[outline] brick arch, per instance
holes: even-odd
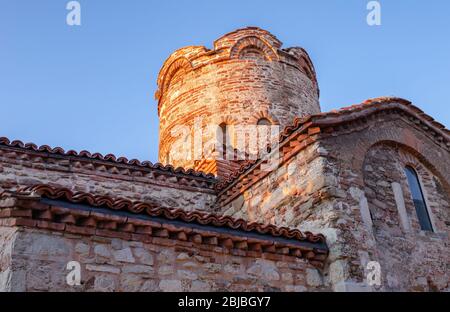
[[[247,36],[237,41],[235,45],[231,48],[230,53],[230,59],[236,59],[241,58],[243,52],[247,49],[253,49],[260,52],[263,57],[268,61],[279,60],[278,55],[276,51],[268,42],[261,38],[254,36]]]
[[[256,125],[258,121],[259,120],[263,118],[264,118],[270,121],[272,125],[280,125],[280,123],[277,117],[273,114],[268,114],[270,113],[266,110],[262,111],[259,111],[255,113],[253,117],[249,120],[249,124],[254,125]]]
[[[435,167],[431,164],[421,155],[417,153],[412,149],[407,146],[401,146],[398,152],[399,160],[403,167],[409,166],[415,170],[420,176],[424,176],[430,178],[431,178],[431,173],[436,176],[440,175],[439,174]],[[439,177],[439,180],[444,181],[443,177]]]
[[[429,146],[428,142],[418,138],[414,130],[408,127],[400,131],[391,127],[379,127],[375,132],[367,131],[356,141],[352,144],[353,148],[348,153],[352,155],[350,161],[351,168],[356,172],[362,172],[364,159],[369,149],[378,144],[389,144],[403,147],[406,150],[415,155],[423,163],[427,165],[429,169],[445,183],[447,184],[447,189],[449,189],[450,177],[447,167],[444,162],[434,162],[430,157]],[[362,177],[358,176],[355,180],[356,184],[363,185]],[[436,146],[436,149],[444,153],[447,151]],[[365,120],[366,124],[371,121]]]
[[[317,82],[316,75],[313,65],[309,58],[308,58],[303,55],[299,60],[299,63],[301,68],[310,80],[316,83]]]
[[[230,115],[226,115],[219,117],[217,124],[218,125],[224,123],[232,126],[237,125],[237,120],[233,117]]]
[[[421,188],[424,196],[433,230],[438,231],[442,230],[445,227],[437,223],[438,219],[436,217],[440,212],[430,204],[433,197],[440,196],[441,199],[450,204],[450,188],[449,184],[433,165],[427,162],[427,160],[419,155],[411,153],[408,149],[399,149],[398,154],[399,158],[398,159],[404,169],[407,165],[415,170],[419,179]],[[444,210],[442,202],[438,205]],[[406,180],[406,176],[404,176],[405,182]],[[443,190],[439,189],[442,187]]]
[[[159,90],[157,91],[156,98],[159,99],[164,95],[170,85],[171,81],[176,74],[181,70],[183,70],[187,72],[193,69],[193,67],[190,61],[185,57],[179,57],[170,63],[167,68],[162,75],[164,77],[160,86]]]
[[[229,131],[230,137],[231,142],[234,143],[235,129],[235,127],[238,123],[236,119],[229,115],[225,115],[218,119],[216,125],[218,127],[222,125],[226,125],[227,127],[227,131]]]
[[[450,184],[441,173],[441,172],[430,160],[425,157],[424,153],[419,152],[418,150],[410,146],[400,142],[393,140],[381,140],[371,145],[366,151],[365,156],[360,168],[362,168],[362,172],[365,172],[363,167],[367,156],[370,151],[375,147],[384,145],[389,147],[398,149],[398,160],[405,166],[409,165],[415,169],[420,175],[430,176],[430,173],[438,178],[440,182],[446,191],[450,194]]]
[[[370,152],[376,148],[385,146],[390,148],[396,152],[396,159],[401,165],[402,169],[409,166],[416,170],[419,175],[425,177],[430,178],[434,175],[438,179],[450,194],[450,189],[449,185],[445,179],[440,173],[438,169],[423,155],[413,148],[409,146],[395,141],[386,140],[384,141],[380,141],[370,146],[364,158],[362,168],[363,176],[366,171],[364,167],[365,164]]]

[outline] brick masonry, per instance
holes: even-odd
[[[257,28],[244,28],[223,36],[214,42],[214,49],[209,50],[204,47],[190,46],[177,50],[166,60],[159,74],[157,95],[160,120],[160,134],[159,161],[187,168],[195,168],[194,155],[194,136],[192,132],[180,131],[173,135],[171,131],[182,125],[187,125],[192,129],[194,125],[194,118],[201,116],[203,133],[201,138],[204,146],[215,137],[214,129],[208,132],[207,125],[218,126],[223,123],[229,126],[238,125],[256,125],[259,118],[265,118],[282,128],[291,124],[294,118],[320,112],[318,87],[313,66],[308,54],[301,48],[281,49],[281,42],[268,32]],[[181,147],[174,143],[181,142]]]

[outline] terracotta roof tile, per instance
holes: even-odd
[[[228,216],[220,216],[197,211],[188,212],[182,209],[176,209],[164,208],[154,204],[120,198],[116,198],[88,193],[80,192],[74,192],[66,188],[58,188],[43,184],[22,188],[16,193],[25,194],[36,195],[51,199],[68,201],[74,203],[82,203],[97,207],[107,207],[113,210],[123,210],[138,214],[144,214],[155,217],[162,217],[172,220],[180,220],[185,222],[192,223],[237,229],[248,232],[254,231],[263,234],[268,234],[274,236],[300,240],[305,240],[311,242],[325,242],[324,235],[314,235],[309,232],[303,233],[296,229],[291,229],[284,227],[277,227],[273,225],[253,222],[248,222],[242,219],[235,219]]]
[[[328,253],[324,236],[287,228],[253,222],[196,211],[188,212],[181,209],[164,208],[152,203],[132,201],[125,199],[80,192],[74,192],[65,188],[59,188],[42,184],[24,188],[14,192],[6,191],[0,194],[0,225],[20,225],[87,235],[97,235],[150,242],[154,239],[173,239],[200,244],[212,245],[228,249],[238,249],[250,256],[255,256],[255,251],[270,253],[279,256],[304,257],[315,266],[322,267]],[[11,203],[10,199],[17,199]]]
[[[24,143],[18,140],[11,141],[5,137],[0,137],[0,146],[5,146],[7,147],[24,149],[29,151],[38,152],[43,152],[54,155],[77,157],[86,158],[90,160],[96,160],[105,161],[118,164],[123,164],[135,166],[143,168],[156,169],[163,171],[195,177],[199,177],[208,179],[215,180],[215,176],[212,174],[208,174],[190,169],[185,169],[181,167],[174,168],[172,165],[163,165],[159,162],[154,164],[149,161],[144,161],[142,162],[136,159],[129,160],[124,157],[117,157],[111,154],[103,155],[99,153],[91,153],[84,150],[79,152],[79,153],[73,150],[66,151],[60,147],[51,148],[50,146],[46,145],[38,146],[33,143]]]

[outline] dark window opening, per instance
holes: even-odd
[[[419,222],[421,229],[425,231],[433,231],[433,230],[430,218],[423,193],[421,188],[419,179],[417,174],[415,170],[408,166],[405,169],[410,191],[412,196],[416,212]]]
[[[271,125],[271,122],[266,118],[261,118],[257,121],[257,125],[271,126],[269,125]]]
[[[221,153],[221,159],[225,160],[226,158],[228,145],[231,143],[230,140],[229,128],[226,123],[221,123],[218,128],[217,135],[217,140],[220,145],[221,143],[221,150],[219,149]]]
[[[271,131],[270,127],[272,124],[270,120],[266,118],[262,117],[257,121],[257,125],[260,126],[264,126],[259,129],[258,130],[258,136],[257,141],[259,145],[260,151],[262,151],[265,153],[269,153],[271,152],[270,141],[271,135]]]

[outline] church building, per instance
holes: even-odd
[[[301,47],[286,48],[273,34],[256,27],[247,27],[229,33],[215,40],[212,47],[189,46],[173,52],[164,63],[157,78],[156,98],[160,123],[159,163],[83,151],[79,152],[0,138],[0,291],[289,291],[450,291],[450,131],[415,105],[403,98],[381,97],[328,112],[320,111],[319,86],[313,64],[307,52]]]

